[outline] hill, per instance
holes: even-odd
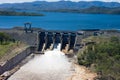
[[[93,6],[100,7],[104,7],[113,8],[120,7],[120,3],[114,2],[106,2],[94,1],[88,2],[82,1],[78,2],[64,1],[52,2],[40,1],[36,1],[34,2],[30,2],[20,3],[8,4],[10,3],[6,4],[2,4],[1,3],[0,8],[7,8],[11,9],[9,8],[14,9],[19,9],[34,10],[32,9],[37,10],[49,10],[64,9],[81,9],[88,8]]]
[[[93,7],[82,9],[78,9],[80,10],[74,9],[66,9],[52,10],[44,10],[46,11],[59,12],[66,12],[79,13],[92,14],[120,14],[120,7],[118,8],[113,8],[101,7],[91,6]]]
[[[72,12],[87,13],[97,13],[112,14],[120,14],[120,3],[114,2],[108,2],[92,1],[88,2],[82,1],[78,2],[64,1],[52,2],[40,1],[36,1],[34,2],[30,2],[20,3],[8,4],[10,3],[6,4],[1,4],[0,6],[0,10],[13,11],[25,11],[29,12],[34,10],[35,11],[52,11],[67,12]]]

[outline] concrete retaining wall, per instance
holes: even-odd
[[[11,59],[6,62],[3,66],[0,66],[0,75],[6,71],[8,71],[15,67],[17,65],[24,59],[29,55],[34,52],[34,48],[33,47],[29,47],[23,51]]]

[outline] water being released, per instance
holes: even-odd
[[[59,43],[60,44],[55,44],[54,47],[53,51],[60,51],[61,48],[61,44]],[[64,54],[63,52],[62,54]]]
[[[70,76],[70,71],[71,63],[69,62],[68,61],[67,57],[63,54],[65,53],[60,52],[60,50],[61,44],[58,44],[56,49],[55,47],[53,51],[49,51],[45,52],[45,54],[43,55],[35,56],[34,59],[33,59],[26,64],[19,69],[21,70],[19,70],[8,79],[9,80],[65,80],[66,77]]]

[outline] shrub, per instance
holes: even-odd
[[[118,79],[120,75],[120,39],[116,37],[111,37],[108,41],[107,39],[107,43],[105,43],[101,41],[101,43],[94,44],[92,45],[88,45],[87,51],[86,49],[83,53],[84,54],[77,53],[79,54],[78,58],[78,62],[81,66],[82,65],[89,67],[90,67],[92,63],[93,64],[97,65],[95,67],[96,72],[102,71],[102,76],[100,80],[110,80],[108,79],[113,80]],[[94,47],[94,49],[91,48]]]

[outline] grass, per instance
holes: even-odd
[[[12,47],[17,45],[17,43],[9,42],[11,43],[5,44],[0,45],[0,58],[6,54]]]

